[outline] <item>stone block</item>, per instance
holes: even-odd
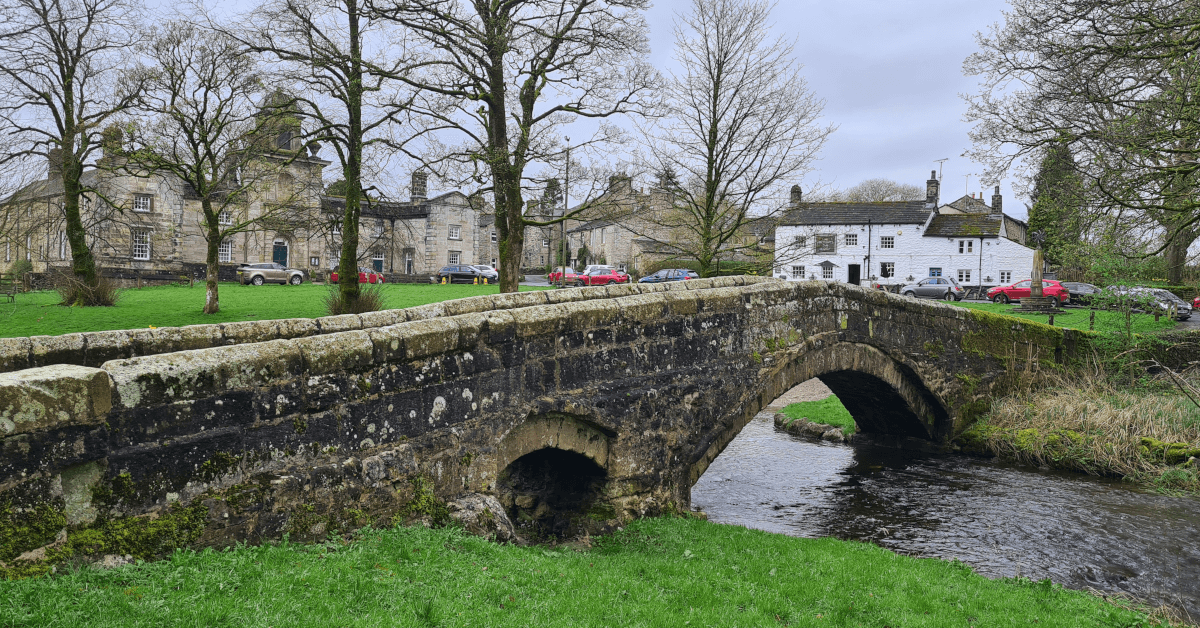
[[[44,366],[56,364],[70,364],[81,365],[85,364],[85,335],[78,333],[55,336],[36,336],[29,338],[32,344],[31,355],[31,366]]]
[[[180,350],[197,350],[220,346],[223,344],[223,334],[220,324],[206,324],[204,325],[192,325],[179,328]]]
[[[405,318],[402,310],[381,310],[383,311],[369,312],[359,315],[364,329],[384,327],[396,324],[399,322],[404,322]]]
[[[111,360],[128,358],[139,354],[141,342],[136,345],[132,333],[149,338],[148,330],[143,335],[142,330],[134,330],[134,332],[126,331],[108,331],[88,333],[84,334],[86,340],[85,359],[86,365],[97,366]]]
[[[622,311],[622,319],[628,322],[650,323],[661,319],[666,308],[666,298],[660,294],[638,294],[616,300]]]
[[[458,325],[458,331],[457,348],[461,351],[468,351],[472,349],[479,343],[481,333],[486,329],[487,315],[485,311],[465,314],[456,316],[454,320]]]
[[[359,314],[346,314],[342,315],[321,317],[315,320],[323,334],[337,333],[363,329],[364,324]]]
[[[701,296],[695,293],[689,293],[667,292],[663,296],[669,312],[673,316],[688,316],[695,315],[698,311]]]
[[[573,330],[586,331],[613,325],[619,321],[621,314],[621,309],[617,302],[606,299],[571,303],[561,305],[566,323],[565,328]]]
[[[112,361],[101,366],[113,377],[115,394],[112,405],[122,409],[161,404],[216,395],[230,389],[251,388],[278,386],[295,379],[303,370],[304,360],[298,346],[293,341],[276,340],[268,342],[253,343]]]
[[[370,368],[374,361],[374,345],[371,338],[367,332],[359,330],[301,338],[293,341],[303,357],[305,366],[304,375],[320,375],[334,373],[356,373]]]
[[[445,310],[444,303],[435,303],[404,309],[405,320],[410,322],[415,321],[434,319],[445,315]]]
[[[278,338],[284,339],[308,337],[322,333],[321,329],[317,324],[314,319],[302,318],[294,318],[290,319],[281,319],[275,321],[278,332]]]
[[[0,372],[5,372],[24,369],[31,367],[30,356],[32,344],[28,337],[20,338],[0,338]]]
[[[456,350],[458,345],[458,324],[454,319],[444,318],[421,320],[399,325],[394,328],[404,335],[404,344],[406,348],[405,360],[412,360],[444,354]]]
[[[527,337],[546,335],[553,335],[556,331],[565,311],[561,305],[548,305],[546,306],[516,309],[511,312],[514,320],[517,336]]]
[[[243,344],[261,342],[276,339],[279,335],[274,321],[243,321],[222,324],[222,332],[225,344]]]
[[[0,374],[0,437],[71,426],[100,424],[112,405],[112,395],[108,374],[101,369],[61,364]]]

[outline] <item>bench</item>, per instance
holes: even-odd
[[[16,274],[10,273],[0,273],[0,296],[7,298],[7,302],[15,302],[15,297],[21,289],[21,285]]]

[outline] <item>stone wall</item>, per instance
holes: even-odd
[[[1041,362],[1067,363],[1082,336],[1039,325],[837,284],[726,277],[669,284],[616,286],[478,297],[371,315],[185,328],[147,336],[104,337],[175,352],[114,359],[93,367],[59,363],[44,349],[33,368],[0,375],[0,528],[22,531],[19,542],[0,547],[0,562],[46,545],[122,555],[138,534],[113,533],[108,545],[95,540],[117,523],[177,527],[172,544],[218,545],[275,538],[313,539],[373,522],[461,519],[470,530],[510,539],[516,526],[554,521],[556,529],[599,531],[634,517],[689,507],[691,485],[754,414],[796,383],[820,376],[839,395],[868,434],[942,444],[977,415],[990,395],[1002,391],[1013,371]],[[570,455],[601,478],[571,500],[573,511],[557,512],[554,492],[524,485],[518,462],[548,450]],[[133,554],[168,550],[156,535]],[[81,339],[83,356],[103,357],[89,339]]]

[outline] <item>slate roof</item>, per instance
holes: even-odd
[[[787,212],[779,223],[783,225],[833,225],[880,224],[925,224],[932,210],[926,208],[925,201],[915,201],[876,202],[872,203],[856,202],[833,202],[803,203]]]
[[[363,202],[361,212],[364,216],[399,219],[412,218],[427,218],[430,214],[430,207],[428,202],[416,204],[409,202],[393,202],[374,200],[369,203]],[[337,213],[344,213],[346,202],[344,197],[328,196],[322,195],[321,200],[321,210]]]
[[[984,214],[943,214],[933,218],[923,235],[927,237],[999,237],[1001,229],[1001,216]]]
[[[969,195],[965,195],[945,205],[947,205],[965,213],[976,214],[986,214],[991,212],[991,208],[981,199],[973,197]]]
[[[612,219],[597,219],[582,224],[576,227],[567,230],[567,233],[574,233],[582,231],[587,231],[593,229],[610,226],[616,224],[616,220]]]

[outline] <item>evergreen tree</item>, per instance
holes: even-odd
[[[1056,143],[1045,150],[1035,177],[1031,197],[1033,205],[1029,210],[1029,234],[1041,231],[1044,235],[1043,250],[1047,261],[1052,264],[1060,265],[1066,262],[1070,251],[1081,241],[1084,203],[1082,180],[1075,167],[1074,157],[1069,147],[1064,143]]]

